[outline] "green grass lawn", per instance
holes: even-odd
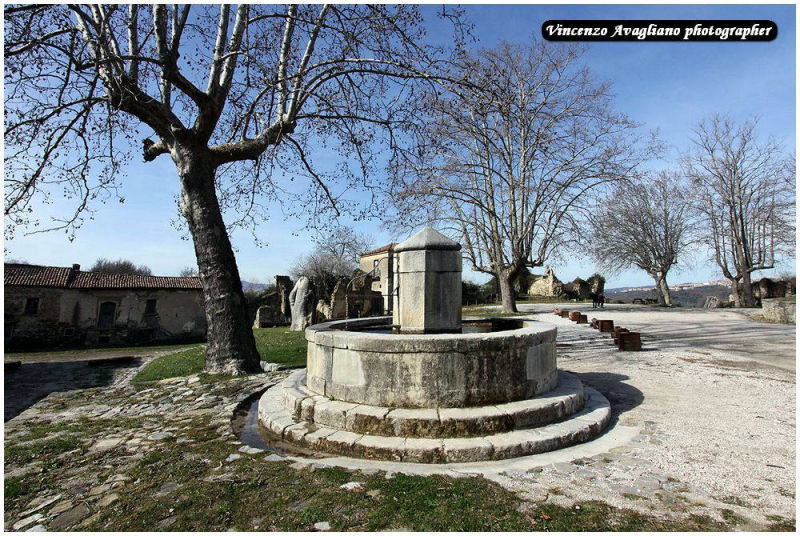
[[[307,345],[303,331],[291,331],[286,327],[272,327],[274,328],[254,329],[257,349],[263,361],[289,366],[304,366],[306,362],[306,349]],[[134,378],[134,382],[154,381],[167,378],[180,377],[202,372],[204,364],[204,358],[205,346],[203,345],[161,357],[153,361],[143,368]]]

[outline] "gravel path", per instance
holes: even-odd
[[[565,504],[598,497],[611,504],[651,512],[690,511],[718,518],[742,516],[744,526],[766,523],[776,516],[793,519],[795,510],[795,327],[756,323],[735,312],[692,310],[627,310],[589,311],[589,317],[614,319],[616,324],[642,331],[643,352],[618,352],[607,335],[551,314],[552,307],[535,306],[536,318],[558,325],[559,367],[577,373],[582,380],[608,396],[618,425],[639,427],[641,434],[625,446],[604,455],[544,468],[541,473],[505,476],[497,479],[504,485],[539,500],[544,497]]]

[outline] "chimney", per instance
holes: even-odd
[[[80,264],[73,264],[72,267],[72,271],[76,272],[79,271],[80,271]]]

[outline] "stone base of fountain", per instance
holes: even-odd
[[[262,395],[259,405],[259,421],[276,439],[301,448],[333,454],[374,459],[423,463],[447,463],[505,459],[547,452],[588,441],[602,432],[610,420],[609,402],[596,390],[584,386],[574,376],[564,372],[559,373],[560,385],[550,392],[525,401],[473,408],[413,409],[381,407],[335,401],[308,391],[304,386],[305,370],[300,370]]]

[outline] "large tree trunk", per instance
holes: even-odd
[[[660,285],[659,289],[665,306],[672,307],[673,305],[671,298],[670,291],[667,282],[666,273],[664,273],[661,278]]]
[[[743,274],[741,283],[739,288],[740,302],[739,307],[756,307],[756,301],[753,292],[750,272],[745,270]]]
[[[518,312],[516,304],[513,285],[514,281],[509,275],[508,271],[502,270],[496,274],[497,280],[499,285],[502,303],[502,312],[507,313],[514,313]]]
[[[659,305],[662,306],[667,306],[665,298],[662,287],[662,277],[656,273],[651,275],[655,283],[655,288],[657,293]]]
[[[208,341],[206,351],[205,372],[237,375],[261,371],[260,361],[250,323],[236,261],[220,209],[214,185],[215,167],[201,156],[184,154],[178,164],[182,189],[181,210],[187,222],[193,239],[204,297]]]
[[[731,284],[732,294],[734,298],[734,305],[738,308],[742,307],[741,292],[740,285],[738,279],[730,278]]]

